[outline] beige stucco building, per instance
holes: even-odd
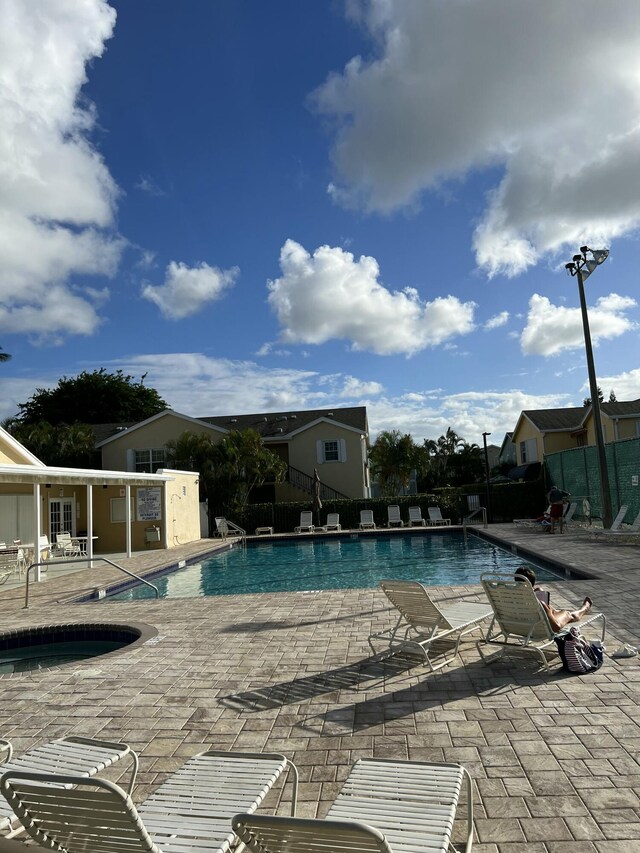
[[[88,469],[54,468],[46,466],[4,430],[0,428],[0,542],[11,543],[18,539],[35,554],[48,551],[47,544],[55,542],[58,532],[67,532],[81,540],[88,557],[101,553],[117,553],[173,547],[200,539],[198,477],[197,473],[162,469],[152,474]]]
[[[216,417],[195,418],[168,410],[134,425],[109,425],[111,433],[96,445],[102,454],[103,469],[153,473],[164,464],[167,441],[179,439],[185,432],[206,433],[215,443],[234,430],[254,429],[261,437],[265,446],[279,456],[287,466],[286,482],[267,484],[260,489],[260,500],[267,502],[283,502],[304,499],[310,492],[315,469],[317,469],[324,492],[323,496],[362,498],[371,496],[368,463],[369,434],[365,407],[317,410]]]
[[[595,436],[592,407],[588,406],[560,409],[538,410],[526,410],[521,413],[512,438],[516,449],[517,464],[521,466],[543,461],[545,455],[556,452],[584,446],[595,445]],[[640,436],[640,400],[630,401],[601,403],[601,416],[604,439],[606,443]]]

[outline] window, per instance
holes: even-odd
[[[538,461],[537,454],[537,443],[535,438],[534,438],[519,442],[520,458],[520,464],[526,464],[536,462]]]
[[[134,470],[140,473],[154,473],[165,464],[165,453],[164,449],[147,449],[143,450],[134,450],[135,455]]]
[[[582,447],[586,446],[587,443],[586,438],[586,433],[582,432],[584,433],[579,433],[576,437],[576,441],[577,447]]]
[[[323,441],[324,447],[324,462],[339,462],[339,446],[337,441]]]
[[[126,508],[125,498],[114,498],[110,500],[110,519],[112,523],[124,523],[126,520],[125,516]],[[132,494],[130,504],[131,504],[130,515],[131,521],[135,520],[135,506],[134,497]]]

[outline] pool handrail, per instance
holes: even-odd
[[[463,518],[463,532],[466,536],[466,529],[468,524],[473,524],[472,520],[476,515],[480,514],[482,518],[482,526],[486,528],[488,527],[487,516],[487,511],[485,507],[480,507]]]
[[[80,558],[60,559],[55,559],[55,565],[74,563],[80,562],[85,563],[101,561],[108,564],[149,587],[154,590],[156,599],[160,597],[158,588],[143,578],[105,557],[96,556],[89,558],[85,556]],[[44,566],[50,567],[52,561],[39,561],[31,564],[27,569],[25,584],[25,603],[23,609],[28,609],[29,605],[29,583],[30,573],[32,569]]]

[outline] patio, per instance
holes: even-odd
[[[370,660],[367,638],[371,631],[392,624],[393,616],[384,595],[376,590],[262,594],[219,598],[72,605],[63,603],[73,592],[92,590],[119,575],[111,568],[91,569],[50,579],[32,587],[32,607],[24,611],[24,590],[0,588],[5,629],[72,622],[144,623],[156,627],[158,635],[135,649],[55,669],[0,678],[0,732],[19,752],[40,741],[69,734],[124,740],[141,753],[140,780],[133,799],[141,799],[184,761],[210,744],[221,749],[282,751],[300,768],[299,815],[323,816],[352,763],[361,755],[461,762],[475,781],[476,853],[633,853],[640,850],[640,658],[607,662],[598,673],[583,676],[537,673],[534,655],[513,657],[487,667],[481,662],[473,642],[462,643],[462,663],[429,675],[423,666],[397,659],[384,664]],[[637,546],[593,542],[581,531],[546,537],[503,524],[490,527],[492,536],[594,575],[595,579],[548,584],[555,603],[576,606],[587,593],[608,617],[608,649],[627,641],[639,645],[638,605],[640,568]],[[134,572],[212,550],[211,540],[193,546],[137,555],[121,563]],[[285,812],[290,794],[287,788],[270,793],[265,807]],[[438,599],[481,594],[479,587],[436,589]],[[108,778],[116,781],[123,770],[115,766]]]

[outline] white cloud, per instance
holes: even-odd
[[[199,353],[140,353],[108,363],[81,364],[76,371],[105,367],[111,372],[121,368],[126,375],[137,377],[147,374],[145,384],[156,389],[173,409],[193,417],[324,408],[332,411],[338,404],[343,407],[366,405],[372,437],[382,430],[398,429],[403,433],[410,433],[418,443],[425,438],[437,438],[450,426],[468,441],[482,444],[482,431],[492,432],[491,443],[500,444],[505,432],[514,428],[521,410],[577,405],[565,395],[532,395],[518,389],[497,392],[490,389],[448,395],[441,389],[412,388],[399,395],[386,395],[378,383],[345,374],[323,374],[311,370],[268,368],[253,362],[211,358]],[[32,376],[28,379],[11,378],[3,382],[3,395],[0,401],[0,418],[15,415],[18,403],[28,400],[37,388],[55,388],[61,373],[71,377],[75,371],[61,367],[54,375]],[[619,398],[623,398],[623,384],[616,378],[602,380],[608,390],[612,381]],[[353,389],[351,398],[342,393],[348,388]]]
[[[474,302],[463,303],[455,296],[438,297],[430,302],[421,302],[417,290],[408,287],[401,291],[389,291],[379,280],[379,267],[374,257],[361,256],[357,261],[352,254],[338,247],[320,246],[312,256],[299,244],[289,238],[282,248],[280,256],[281,277],[268,283],[269,293],[268,301],[282,328],[282,339],[289,343],[321,344],[333,339],[347,339],[353,350],[366,350],[381,355],[400,353],[411,355],[423,349],[441,344],[452,337],[473,331]]]
[[[374,381],[363,381],[351,376],[346,376],[344,379],[344,385],[340,394],[341,397],[355,399],[380,395],[384,389],[383,385]]]
[[[134,186],[137,189],[153,197],[162,197],[168,195],[165,191],[161,189],[152,177],[148,175],[141,175],[139,179]]]
[[[87,139],[96,119],[92,105],[79,99],[81,87],[86,82],[85,65],[103,54],[105,42],[112,36],[116,12],[103,0],[41,0],[36,5],[18,0],[3,0],[0,9],[0,265],[0,331],[27,333],[47,340],[60,339],[67,334],[91,335],[101,321],[90,295],[77,285],[71,292],[69,279],[90,275],[114,275],[124,244],[112,228],[118,190],[99,153]]]
[[[204,262],[191,268],[182,263],[173,261],[167,266],[164,284],[159,286],[147,284],[142,288],[141,295],[158,306],[165,317],[171,320],[179,320],[195,314],[201,310],[209,303],[221,299],[225,292],[233,286],[239,274],[238,267],[225,270],[210,266]]]
[[[605,400],[608,400],[609,392],[613,390],[618,401],[630,401],[640,399],[640,368],[634,368],[616,375],[598,377],[598,385],[603,389]],[[584,385],[582,390],[588,390],[588,382]]]
[[[338,179],[329,190],[341,203],[386,212],[415,203],[424,190],[439,188],[444,181],[490,167],[502,171],[474,237],[477,262],[490,273],[519,274],[542,255],[569,246],[608,244],[614,237],[639,227],[640,201],[635,178],[640,171],[640,32],[637,3],[632,0],[609,4],[604,15],[601,0],[581,0],[577,19],[576,4],[562,0],[476,0],[372,0],[351,5],[351,14],[372,38],[374,59],[353,58],[341,73],[332,74],[311,98],[317,110],[338,122],[333,157]]]
[[[547,297],[535,294],[530,298],[527,324],[521,335],[521,350],[526,355],[552,356],[566,350],[584,349],[584,337],[581,312],[579,308],[569,308],[562,306],[553,305]],[[615,338],[634,328],[634,324],[624,313],[637,304],[635,300],[612,293],[597,300],[594,306],[588,308],[589,326],[593,345],[596,346],[600,340]]]
[[[485,331],[489,331],[503,326],[508,322],[510,315],[508,311],[504,311],[492,317],[485,323],[483,327]]]

